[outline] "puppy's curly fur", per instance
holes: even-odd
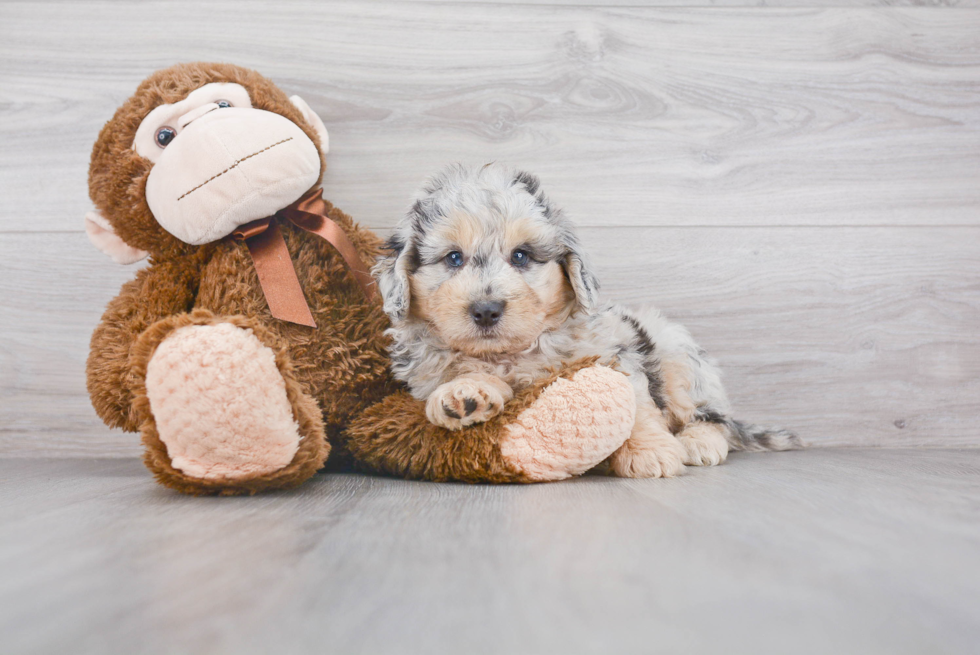
[[[531,174],[490,164],[475,170],[454,164],[430,180],[396,230],[374,271],[390,318],[392,371],[418,399],[427,400],[426,415],[431,422],[455,430],[496,416],[516,390],[530,385],[563,363],[597,355],[601,363],[614,363],[629,375],[637,396],[637,418],[630,438],[609,460],[612,473],[629,477],[675,476],[685,465],[715,465],[723,462],[730,450],[782,450],[802,446],[796,434],[747,425],[730,418],[730,407],[716,367],[683,326],[668,321],[654,308],[632,311],[620,306],[599,304],[599,284],[569,222],[541,191],[539,180]]]

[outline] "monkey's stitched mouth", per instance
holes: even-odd
[[[237,167],[243,162],[257,155],[267,151],[272,148],[287,142],[293,140],[293,137],[289,137],[257,151],[247,156],[237,160],[227,168],[178,197],[177,202],[190,194]]]

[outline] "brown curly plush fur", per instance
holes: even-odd
[[[425,404],[416,400],[404,391],[399,391],[373,406],[354,420],[346,433],[346,444],[357,462],[368,469],[406,478],[445,481],[508,483],[526,483],[536,481],[506,461],[501,454],[500,441],[505,427],[534,402],[549,385],[559,378],[571,379],[577,371],[594,364],[598,358],[592,357],[569,364],[518,393],[499,414],[485,423],[472,425],[460,433],[430,424],[425,413]]]

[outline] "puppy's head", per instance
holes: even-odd
[[[540,192],[538,179],[526,172],[511,172],[492,164],[473,171],[457,165],[444,170],[426,185],[388,243],[389,254],[381,259],[374,270],[384,301],[384,308],[396,325],[409,321],[423,322],[451,348],[476,356],[492,353],[516,352],[529,347],[544,330],[556,327],[575,311],[593,312],[597,302],[598,283],[581,252],[570,223]]]

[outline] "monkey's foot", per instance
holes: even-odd
[[[301,438],[283,378],[277,366],[275,353],[258,339],[253,332],[227,323],[190,325],[173,330],[157,347],[147,366],[146,390],[159,438],[165,444],[172,467],[193,478],[236,481],[270,474],[287,466],[297,452]]]
[[[505,428],[506,433],[500,444],[501,454],[509,464],[534,481],[560,480],[581,474],[600,463],[620,447],[630,435],[636,416],[635,392],[624,374],[602,366],[592,366],[578,371],[570,379],[559,378],[542,391],[540,395]]]

